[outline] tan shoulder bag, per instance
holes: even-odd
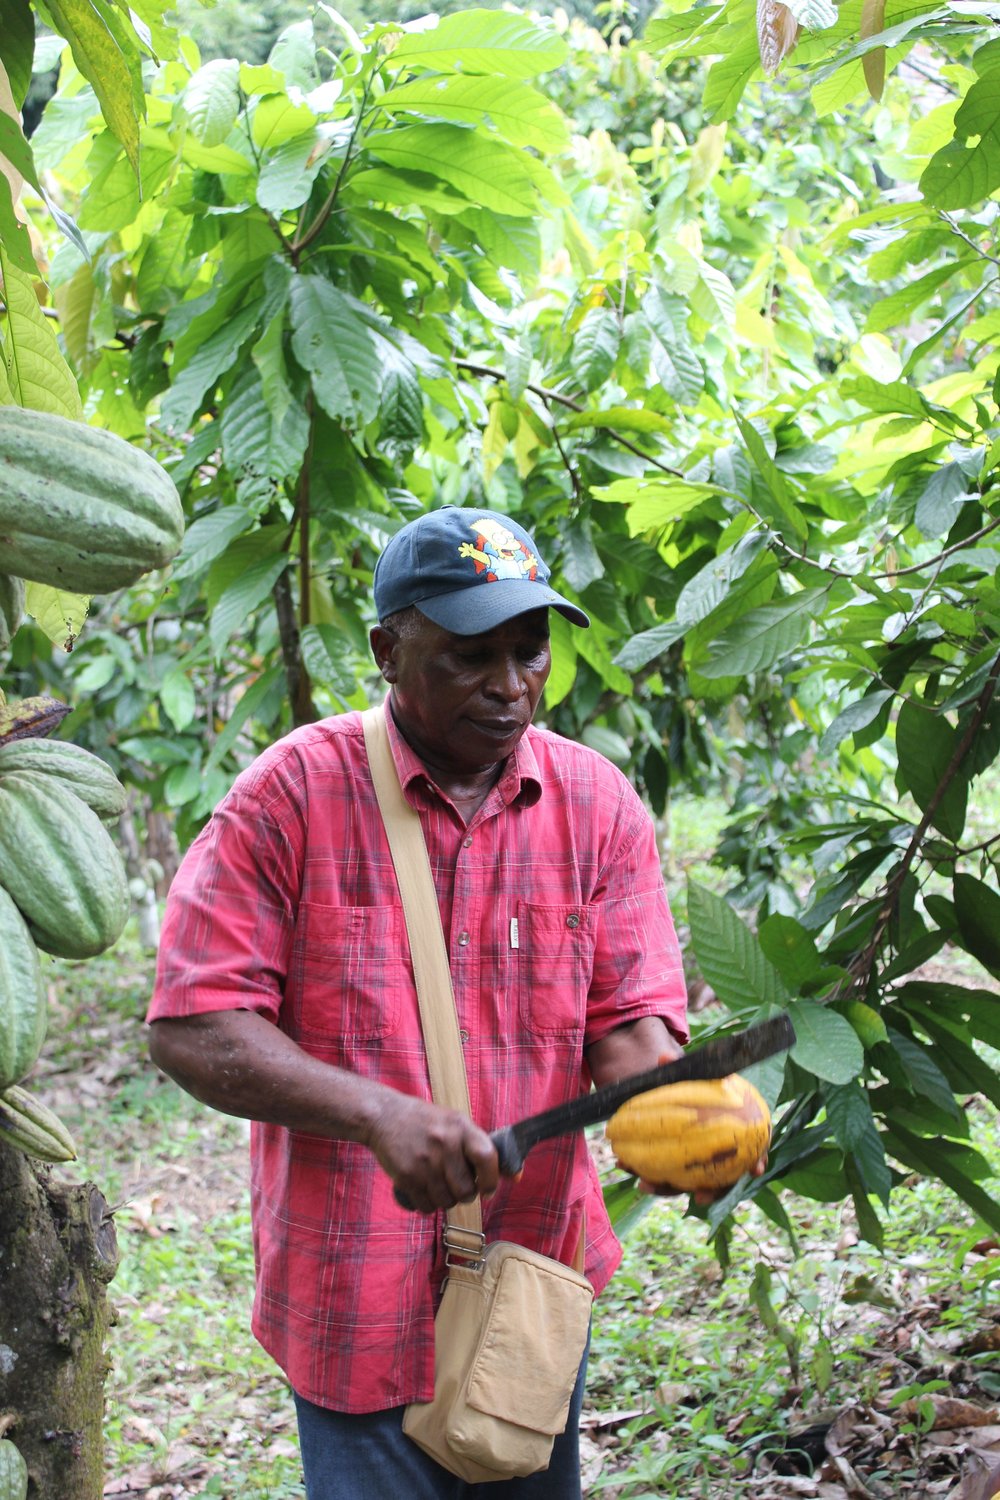
[[[408,1406],[402,1430],[443,1467],[470,1483],[525,1476],[548,1467],[555,1436],[565,1429],[571,1399],[588,1336],[593,1289],[582,1273],[583,1233],[574,1268],[510,1242],[485,1243],[479,1200],[454,1206],[446,1216],[443,1235],[448,1274],[435,1323],[435,1389],[433,1401]],[[440,1105],[470,1114],[468,1088],[440,913],[419,817],[403,797],[381,708],[363,714],[366,746],[399,886],[410,945],[433,1098]]]

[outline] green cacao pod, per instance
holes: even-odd
[[[7,1439],[1,1439],[0,1444],[0,1500],[26,1500],[29,1476],[25,1460],[14,1443]]]
[[[124,787],[107,764],[88,750],[71,742],[35,737],[0,745],[0,784],[8,773],[26,771],[55,776],[102,819],[117,818],[126,808],[127,795]]]
[[[0,886],[0,1089],[16,1083],[28,1073],[39,1055],[46,1029],[46,995],[36,945],[23,918],[10,896]]]
[[[13,1086],[0,1092],[0,1138],[25,1153],[39,1160],[52,1163],[75,1160],[77,1154],[73,1140],[66,1128],[52,1111],[21,1086]]]
[[[24,917],[38,946],[60,957],[74,959],[91,957],[111,946],[121,934],[129,913],[129,890],[124,865],[118,850],[99,817],[55,777],[20,770],[0,777],[0,877]]]
[[[165,565],[178,552],[183,536],[183,515],[177,490],[166,471],[149,455],[113,433],[49,413],[7,406],[0,408],[0,571],[77,593],[92,594],[128,586],[151,569]]]
[[[22,621],[25,607],[25,588],[23,579],[6,573],[0,573],[0,651],[6,650]]]

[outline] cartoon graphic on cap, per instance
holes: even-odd
[[[503,579],[535,581],[538,569],[538,559],[506,526],[494,518],[482,517],[471,523],[470,528],[476,535],[476,543],[462,542],[458,549],[460,558],[470,558],[474,561],[476,572],[484,581],[493,582]]]

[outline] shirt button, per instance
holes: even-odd
[[[460,946],[467,946],[470,940],[470,935],[468,931],[461,931],[458,937],[458,942]]]
[[[470,1034],[468,1030],[464,1028],[461,1028],[459,1033],[461,1042],[464,1044],[468,1042]]]
[[[575,913],[572,913],[566,917],[566,924],[568,928],[574,929],[578,927],[580,923],[580,919],[579,915]]]
[[[468,848],[472,846],[473,840],[472,836],[469,836],[464,839],[463,844],[463,848]]]

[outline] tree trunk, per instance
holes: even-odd
[[[55,1180],[51,1169],[34,1163],[16,1149],[0,1141],[0,1418],[30,1469],[28,1500],[101,1500],[104,1484],[103,1441],[103,1390],[108,1367],[104,1347],[112,1313],[106,1289],[119,1264],[115,1228],[104,1197],[93,1184],[64,1184]]]

